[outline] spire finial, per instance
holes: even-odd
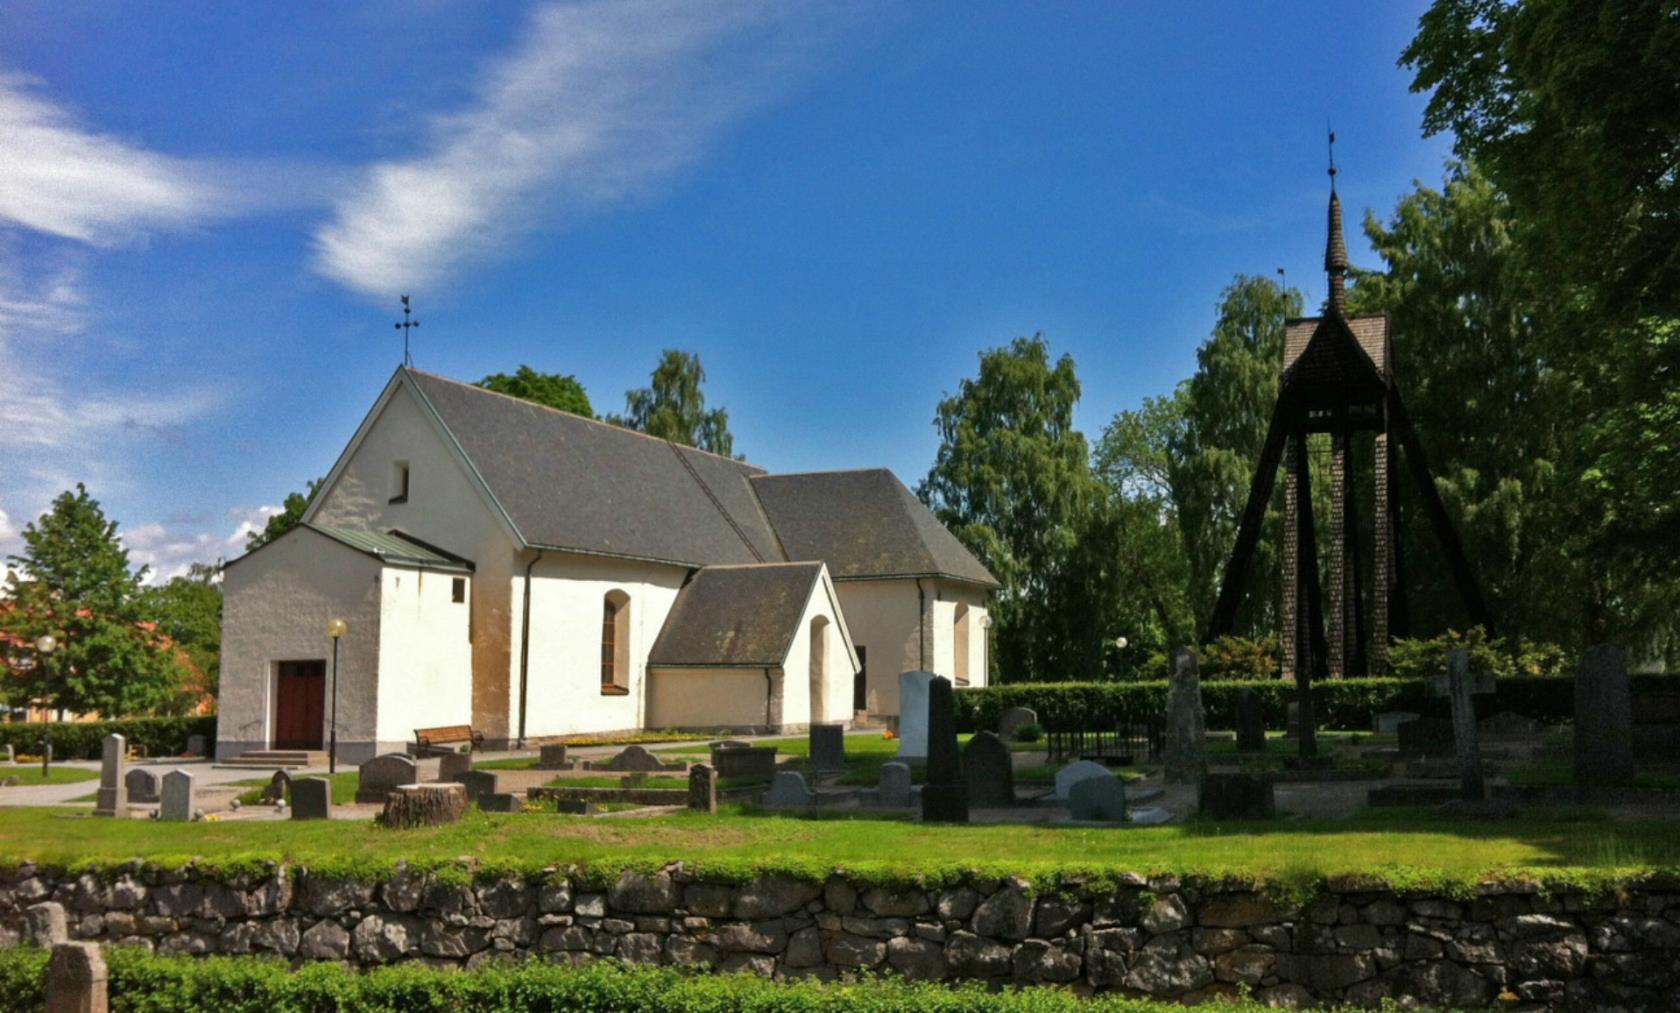
[[[1329,141],[1329,171],[1331,190],[1329,198],[1327,240],[1325,259],[1325,268],[1329,277],[1329,301],[1334,311],[1345,312],[1345,278],[1350,266],[1343,230],[1343,214],[1336,188],[1337,169],[1334,152],[1335,134],[1331,129],[1328,133]]]
[[[1336,142],[1336,135],[1333,129],[1328,129],[1328,174],[1330,178],[1332,194],[1335,192],[1338,169],[1336,165],[1334,146]]]
[[[404,319],[393,326],[403,332],[404,344],[404,357],[403,362],[405,366],[412,367],[413,363],[409,346],[411,330],[420,326],[420,320],[410,318],[412,313],[409,294],[400,295]]]

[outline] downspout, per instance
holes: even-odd
[[[523,588],[519,689],[520,697],[519,704],[517,748],[524,749],[526,742],[528,670],[529,656],[529,633],[531,614],[531,585],[533,567],[545,557],[545,550],[539,549],[525,569]]]
[[[918,668],[922,671],[927,671],[926,660],[927,624],[925,608],[926,604],[925,591],[922,584],[922,578],[916,577],[915,581],[918,593]]]
[[[772,713],[774,686],[774,682],[771,669],[767,666],[763,671],[766,681],[766,723],[765,727],[767,733],[773,730]]]

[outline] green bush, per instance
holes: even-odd
[[[98,759],[101,755],[103,737],[113,733],[124,735],[131,747],[144,746],[149,756],[176,756],[185,750],[188,737],[194,734],[203,734],[208,748],[214,748],[217,719],[213,715],[202,717],[160,717],[78,723],[66,722],[50,722],[0,723],[0,746],[11,744],[18,753],[34,753],[44,732],[52,743],[55,759]]]
[[[1450,631],[1430,639],[1396,639],[1390,649],[1389,658],[1395,677],[1421,679],[1445,674],[1445,659],[1448,651],[1461,648],[1469,651],[1472,670],[1492,672],[1497,678],[1573,676],[1573,669],[1565,652],[1559,645],[1533,642],[1515,638],[1490,638],[1480,626],[1464,631]]]
[[[1018,727],[1014,734],[1014,741],[1028,743],[1035,743],[1041,741],[1045,735],[1045,731],[1041,724],[1029,723]]]
[[[714,1013],[725,1010],[752,1010],[756,1013],[920,1013],[1166,1013],[1182,1005],[1118,997],[1083,998],[1054,985],[993,993],[978,983],[956,988],[875,978],[858,983],[778,982],[746,974],[700,974],[668,968],[629,968],[607,960],[576,967],[541,963],[496,965],[463,974],[409,964],[381,967],[361,974],[332,963],[311,964],[293,972],[283,961],[252,958],[157,956],[135,948],[118,947],[108,953],[110,1004],[117,1013],[326,1013],[343,1009],[367,1013],[528,1013],[553,1010],[611,1010],[617,1013]],[[0,950],[0,983],[6,984],[6,1009],[26,1013],[44,1010],[45,952],[32,949]],[[1251,1002],[1232,1002],[1219,1009],[1244,1013],[1262,1008]]]

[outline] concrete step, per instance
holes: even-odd
[[[327,764],[327,754],[323,751],[301,750],[249,750],[215,765],[219,767],[266,769],[286,768],[291,769]]]

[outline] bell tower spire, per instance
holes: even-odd
[[[1340,315],[1346,314],[1345,281],[1350,265],[1343,232],[1343,212],[1336,189],[1337,169],[1334,156],[1335,133],[1329,131],[1329,174],[1331,185],[1329,200],[1327,239],[1325,258],[1325,267],[1329,281],[1329,301],[1332,311]]]

